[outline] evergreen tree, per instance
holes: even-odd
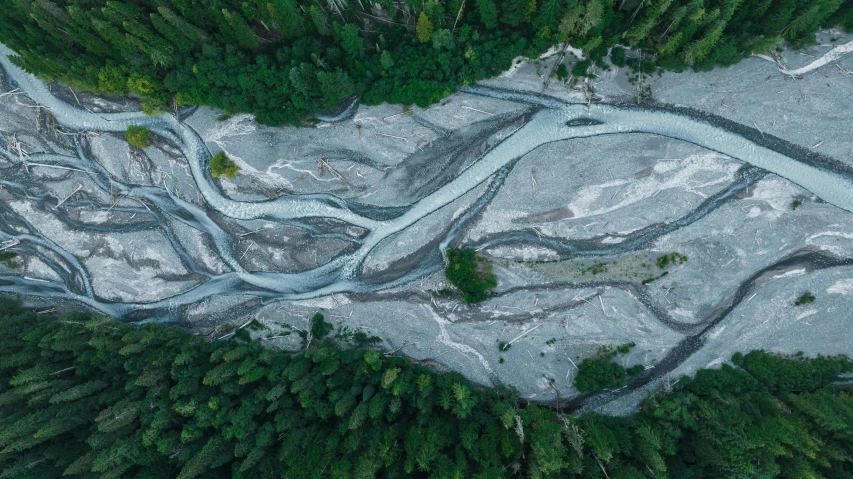
[[[250,50],[255,50],[259,47],[260,41],[258,37],[248,24],[241,14],[237,11],[231,12],[227,9],[222,9],[222,14],[238,44],[245,49]]]
[[[419,15],[416,28],[417,32],[417,36],[421,43],[426,43],[430,41],[432,35],[433,27],[432,23],[427,16],[425,12],[422,11]]]

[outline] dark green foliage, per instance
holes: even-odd
[[[583,60],[578,62],[573,68],[572,73],[575,77],[586,76],[587,72],[591,65],[591,60]]]
[[[657,68],[656,64],[653,62],[648,60],[636,58],[627,58],[625,62],[627,66],[633,70],[633,71],[648,75],[649,75],[655,72]]]
[[[610,358],[605,357],[585,358],[578,367],[578,372],[575,378],[575,387],[582,392],[591,392],[603,389],[616,389],[625,385],[627,376],[625,368],[613,362]]]
[[[791,205],[793,210],[795,210],[801,206],[802,206],[802,201],[800,200],[794,200]]]
[[[626,369],[626,372],[629,377],[633,377],[638,375],[642,373],[645,369],[643,365],[639,364],[638,364]]]
[[[628,372],[624,367],[611,360],[620,354],[627,354],[636,344],[632,342],[614,347],[605,345],[599,347],[596,357],[584,359],[578,367],[578,372],[575,378],[575,387],[582,392],[591,392],[603,389],[615,389],[625,386]],[[642,365],[638,365],[631,368],[634,373],[638,372],[636,368],[644,369]]]
[[[337,101],[355,92],[365,104],[394,103],[427,105],[449,95],[457,85],[466,85],[506,70],[515,56],[536,57],[552,46],[568,41],[590,54],[573,71],[575,77],[585,75],[592,62],[601,65],[608,48],[621,43],[637,51],[641,59],[629,58],[626,64],[647,75],[657,68],[706,70],[718,64],[731,65],[752,54],[767,51],[784,40],[798,46],[813,43],[817,28],[833,26],[853,27],[853,0],[679,0],[646,2],[635,0],[463,0],[394,2],[383,0],[375,3],[295,0],[246,1],[238,0],[6,0],[0,10],[0,41],[21,55],[14,61],[28,71],[64,81],[75,87],[117,95],[132,92],[142,97],[145,112],[160,112],[173,100],[179,105],[204,104],[224,109],[226,113],[249,112],[264,124],[301,124],[315,112],[334,107]],[[623,49],[613,49],[610,60],[621,65]]]
[[[684,263],[688,259],[687,256],[675,252],[668,255],[664,255],[656,259],[656,263],[659,268],[664,269],[670,265],[679,265]]]
[[[810,292],[804,292],[801,296],[797,298],[794,304],[796,306],[813,303],[816,299],[814,295]]]
[[[314,340],[319,341],[326,337],[333,329],[333,324],[326,322],[323,315],[317,312],[311,319],[311,334]]]
[[[462,300],[469,303],[482,302],[488,298],[492,289],[497,286],[497,280],[491,270],[491,265],[486,259],[479,257],[474,250],[462,250],[448,249],[446,253],[449,263],[445,271],[446,278],[462,292]]]
[[[15,302],[0,298],[0,473],[1,477],[50,479],[73,473],[78,477],[101,477],[105,471],[114,471],[115,477],[291,477],[295,478],[328,477],[350,470],[344,477],[407,476],[416,470],[435,473],[449,466],[461,476],[512,477],[508,472],[494,471],[521,457],[524,448],[511,430],[503,429],[501,415],[516,408],[515,394],[505,389],[484,389],[471,386],[457,374],[437,375],[402,358],[387,357],[375,350],[354,349],[342,350],[324,336],[332,330],[319,313],[312,318],[310,330],[316,340],[304,353],[292,354],[265,350],[256,342],[238,340],[209,343],[176,327],[149,324],[139,328],[78,312],[58,318],[20,310]]]
[[[664,277],[668,275],[670,273],[666,271],[664,271],[664,272],[657,276],[652,277],[646,279],[641,282],[643,285],[647,285],[652,283],[659,279]]]
[[[239,167],[223,152],[220,151],[213,156],[210,162],[210,168],[211,176],[215,178],[222,176],[224,176],[230,179],[236,177],[239,171]]]
[[[813,391],[836,379],[840,374],[851,371],[851,363],[848,358],[840,356],[834,357],[818,356],[814,358],[803,357],[801,353],[792,357],[788,356],[770,354],[763,351],[753,351],[745,355],[737,353],[732,357],[732,362],[746,371],[755,378],[765,387],[774,392],[795,390],[800,389],[808,391]]]
[[[124,134],[126,141],[133,146],[140,148],[145,148],[150,146],[152,133],[149,129],[138,125],[130,125],[127,129]]]
[[[19,255],[15,252],[9,251],[4,251],[0,253],[0,264],[2,264],[9,268],[15,269],[21,267],[23,264],[14,260]]]
[[[266,350],[250,339],[208,342],[179,328],[152,323],[136,327],[85,313],[70,313],[60,318],[21,309],[15,301],[0,297],[0,478],[49,479],[68,477],[191,478],[467,477],[496,479],[516,477],[571,478],[647,478],[791,477],[791,471],[807,471],[809,477],[843,478],[853,475],[853,397],[832,386],[839,374],[853,370],[853,363],[845,357],[783,357],[756,351],[732,358],[739,367],[699,371],[695,378],[682,377],[672,395],[652,393],[639,414],[626,418],[586,414],[577,419],[533,405],[523,406],[511,390],[471,386],[457,374],[438,374],[399,357],[387,357],[377,350],[342,349],[326,338],[297,353]],[[312,318],[311,333],[329,334],[327,323],[319,315]],[[619,351],[620,347],[603,349],[605,356]]]
[[[617,46],[612,48],[610,55],[611,62],[618,67],[626,67],[626,52],[624,48]]]

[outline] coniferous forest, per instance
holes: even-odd
[[[16,61],[28,71],[84,89],[116,95],[132,92],[143,98],[147,113],[194,103],[223,108],[227,113],[250,112],[263,124],[299,124],[314,113],[332,110],[349,95],[358,94],[364,104],[394,103],[426,105],[450,94],[459,85],[467,85],[507,69],[516,56],[536,57],[554,45],[568,45],[583,49],[589,57],[572,73],[583,76],[591,61],[603,65],[614,44],[634,48],[642,58],[628,58],[645,71],[651,66],[674,70],[731,65],[754,53],[768,51],[785,41],[807,45],[820,27],[853,27],[853,0],[270,0],[5,0],[0,11],[0,40],[20,55]],[[625,65],[624,50],[616,48],[612,64]]]
[[[82,478],[403,478],[713,478],[850,478],[853,472],[853,396],[834,383],[840,374],[853,370],[853,362],[844,357],[781,357],[757,351],[731,358],[736,367],[699,371],[694,378],[682,377],[670,394],[651,393],[639,413],[626,418],[586,414],[576,417],[535,405],[522,405],[512,389],[477,387],[454,373],[439,373],[369,347],[370,337],[329,335],[333,330],[320,314],[314,316],[299,353],[263,349],[244,328],[227,340],[207,341],[178,327],[153,324],[135,327],[104,317],[78,312],[59,317],[25,310],[12,300],[0,298],[0,477],[17,479]]]

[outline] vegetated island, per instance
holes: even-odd
[[[334,329],[317,313],[307,331],[299,331],[303,347],[297,352],[264,349],[250,332],[264,327],[256,321],[223,340],[208,341],[181,328],[154,323],[136,327],[101,316],[76,311],[59,317],[23,309],[13,300],[0,297],[0,477],[22,479],[73,477],[192,478],[451,477],[639,478],[800,477],[843,478],[853,475],[853,396],[835,384],[840,374],[853,371],[853,362],[845,357],[778,356],[761,351],[734,355],[731,366],[697,372],[694,378],[682,377],[670,394],[651,393],[641,411],[628,418],[586,414],[576,417],[536,405],[522,405],[513,389],[478,387],[456,373],[439,373],[370,347],[373,338]]]
[[[445,252],[448,262],[445,272],[445,277],[461,292],[463,301],[467,303],[479,303],[489,298],[493,289],[497,286],[497,280],[492,271],[492,266],[487,259],[477,254],[474,250],[449,249]]]
[[[457,88],[506,71],[517,56],[536,58],[556,45],[561,64],[545,75],[565,80],[569,73],[563,61],[569,44],[584,51],[586,57],[571,68],[572,83],[592,73],[589,68],[631,67],[633,83],[661,68],[678,71],[688,68],[707,70],[717,65],[731,65],[755,53],[766,53],[786,41],[798,46],[814,43],[818,28],[853,27],[853,0],[540,0],[381,0],[362,2],[295,0],[198,2],[193,0],[6,0],[0,10],[0,41],[19,55],[14,61],[32,74],[63,81],[73,87],[113,95],[133,93],[144,99],[143,108],[148,114],[191,104],[211,105],[228,113],[249,112],[262,124],[304,124],[315,112],[334,110],[343,99],[356,93],[364,104],[393,103],[427,105],[447,96]],[[623,46],[634,50],[628,57]],[[640,88],[640,97],[651,93]]]

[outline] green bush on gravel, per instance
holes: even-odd
[[[14,260],[19,256],[16,252],[4,251],[0,253],[0,264],[2,264],[9,268],[15,269],[21,267],[23,264]]]
[[[587,393],[603,389],[617,389],[626,385],[628,373],[624,367],[614,362],[613,358],[620,354],[626,354],[637,345],[633,342],[614,347],[606,345],[599,347],[596,357],[584,359],[578,367],[578,371],[575,377],[575,387],[583,393]],[[631,368],[630,375],[634,376],[638,374],[644,369],[642,365],[638,365]]]
[[[799,297],[797,299],[794,304],[795,306],[799,306],[812,303],[817,299],[811,292],[805,292]]]
[[[462,292],[462,300],[469,303],[478,303],[487,299],[490,295],[493,288],[497,286],[496,276],[492,272],[492,267],[488,260],[478,256],[474,250],[466,250],[448,249],[446,252],[449,263],[445,271],[446,278]]]
[[[593,358],[587,358],[582,361],[578,367],[578,372],[575,378],[575,387],[581,392],[586,393],[604,389],[617,389],[626,385],[627,374],[625,368],[614,362],[609,357],[597,357]]]
[[[213,156],[210,162],[210,168],[211,176],[215,178],[222,176],[232,179],[238,174],[239,168],[225,153],[220,151]]]
[[[151,145],[152,132],[148,129],[142,126],[136,125],[130,125],[125,132],[124,136],[127,142],[133,146],[140,148],[145,148]]]

